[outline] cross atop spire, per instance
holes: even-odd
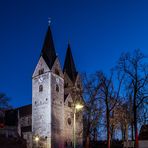
[[[56,54],[53,41],[52,34],[50,27],[49,25],[48,28],[45,38],[43,46],[41,53],[41,55],[44,59],[49,68],[51,69],[57,56],[56,55]]]
[[[51,18],[48,18],[48,26],[50,26],[51,22]]]
[[[74,83],[77,75],[77,72],[75,66],[75,65],[72,54],[69,42],[68,44],[68,48],[67,49],[66,56],[64,64],[63,72],[66,72],[70,79],[71,79]]]

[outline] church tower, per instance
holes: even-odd
[[[80,76],[76,69],[72,54],[70,44],[68,44],[68,46],[65,59],[63,70],[64,76],[64,104],[65,102],[64,110],[64,114],[65,114],[64,118],[65,123],[64,121],[65,136],[64,138],[68,147],[72,147],[73,136],[74,118],[74,106],[79,103],[79,104],[83,104],[84,103],[82,97],[82,86]],[[83,122],[82,111],[78,111],[80,112],[76,112],[76,143],[77,147],[82,147],[83,139]]]
[[[32,123],[33,141],[35,137],[39,137],[39,140],[33,145],[37,145],[38,147],[55,148],[64,147],[64,142],[63,138],[64,132],[64,78],[61,66],[58,58],[56,55],[55,49],[54,45],[51,30],[49,25],[46,35],[41,53],[39,60],[32,77]]]

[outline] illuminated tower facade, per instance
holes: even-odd
[[[58,147],[64,147],[63,134],[64,136],[64,82],[63,75],[59,60],[56,54],[53,42],[51,31],[49,25],[48,29],[43,46],[41,53],[41,55],[32,77],[32,126],[33,138],[37,137],[38,135],[39,139],[38,146],[46,145],[50,148],[51,146],[55,148]]]
[[[71,51],[70,45],[68,44],[65,61],[64,64],[64,68],[62,69],[58,58],[56,54],[51,31],[50,26],[49,26],[46,34],[43,46],[39,60],[33,74],[32,79],[32,128],[33,142],[34,140],[33,146],[51,148],[62,148],[66,147],[70,148],[73,147],[73,136],[74,110],[74,106],[77,101],[82,102],[82,98],[81,93],[82,87],[80,77],[76,70],[74,62]],[[82,112],[78,112],[80,113],[76,113],[76,137],[77,147],[82,147],[83,123],[82,116]],[[35,142],[36,137],[39,138]]]

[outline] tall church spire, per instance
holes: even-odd
[[[66,72],[70,79],[74,82],[76,78],[77,73],[74,62],[71,50],[70,45],[68,42],[68,48],[67,49],[66,56],[64,64],[63,72]]]
[[[56,54],[53,41],[52,34],[50,27],[50,25],[49,25],[46,35],[43,46],[41,53],[41,55],[44,59],[49,68],[51,69],[53,65],[56,58]]]

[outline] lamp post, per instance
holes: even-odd
[[[73,144],[74,148],[76,148],[76,111],[82,109],[83,107],[84,106],[80,104],[76,104],[74,107],[74,117],[73,130]]]
[[[39,137],[37,136],[35,137],[36,147],[38,148]]]

